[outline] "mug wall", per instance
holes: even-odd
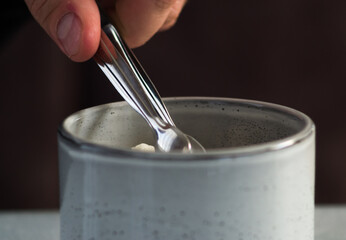
[[[218,239],[291,239],[312,240],[314,219],[314,175],[315,137],[313,124],[303,115],[285,108],[281,111],[262,106],[258,102],[247,104],[238,100],[212,100],[170,99],[167,103],[173,117],[180,116],[181,127],[198,139],[208,136],[203,141],[209,153],[192,155],[149,153],[130,151],[131,146],[138,141],[138,136],[147,135],[147,128],[141,127],[144,121],[123,103],[109,104],[81,111],[70,117],[63,124],[59,134],[61,239],[132,239],[199,239],[203,240]],[[245,126],[250,127],[254,125],[268,128],[260,144],[252,135],[252,142],[245,141],[244,146],[214,145],[215,136],[220,135],[225,126],[219,125],[220,128],[195,126],[191,124],[196,116],[207,119],[209,124],[217,124],[228,118],[226,122],[234,124],[232,132],[244,133],[245,140],[249,139],[246,131],[242,131]],[[305,132],[303,137],[295,138],[297,134]],[[241,114],[237,116],[231,112],[238,110]],[[286,143],[286,147],[281,148],[280,143]],[[268,146],[261,148],[253,148],[260,145]],[[277,133],[283,130],[279,139]]]

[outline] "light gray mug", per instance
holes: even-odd
[[[107,104],[80,111],[68,117],[60,126],[58,135],[60,172],[60,194],[61,240],[242,240],[313,240],[314,212],[315,130],[313,122],[304,114],[295,110],[275,104],[246,100],[218,98],[172,98],[164,100],[177,126],[188,134],[196,138],[207,149],[207,153],[186,154],[170,153],[150,153],[130,150],[139,143],[154,144],[153,134],[145,121],[124,102]]]

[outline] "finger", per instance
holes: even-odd
[[[124,38],[128,45],[132,48],[137,47],[142,45],[146,42],[162,27],[170,13],[173,7],[178,0],[116,0],[115,13],[112,15],[117,17],[115,20]]]
[[[100,39],[100,18],[97,6],[94,0],[85,0],[81,1],[75,0],[24,0],[33,16],[66,55],[75,61],[85,61],[91,58],[95,53],[98,47]]]
[[[173,26],[176,22],[182,10],[186,3],[186,1],[184,0],[177,0],[174,5],[173,5],[169,14],[163,25],[161,26],[160,31],[164,31],[167,30]]]

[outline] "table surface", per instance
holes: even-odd
[[[40,210],[38,211],[0,211],[0,240],[59,240],[59,214],[58,210]],[[346,240],[346,205],[327,205],[323,206],[317,206],[315,213],[315,240]]]

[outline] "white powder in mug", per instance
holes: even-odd
[[[140,144],[139,144],[131,148],[133,150],[147,152],[155,152],[155,148],[154,146],[143,143],[142,143]]]

